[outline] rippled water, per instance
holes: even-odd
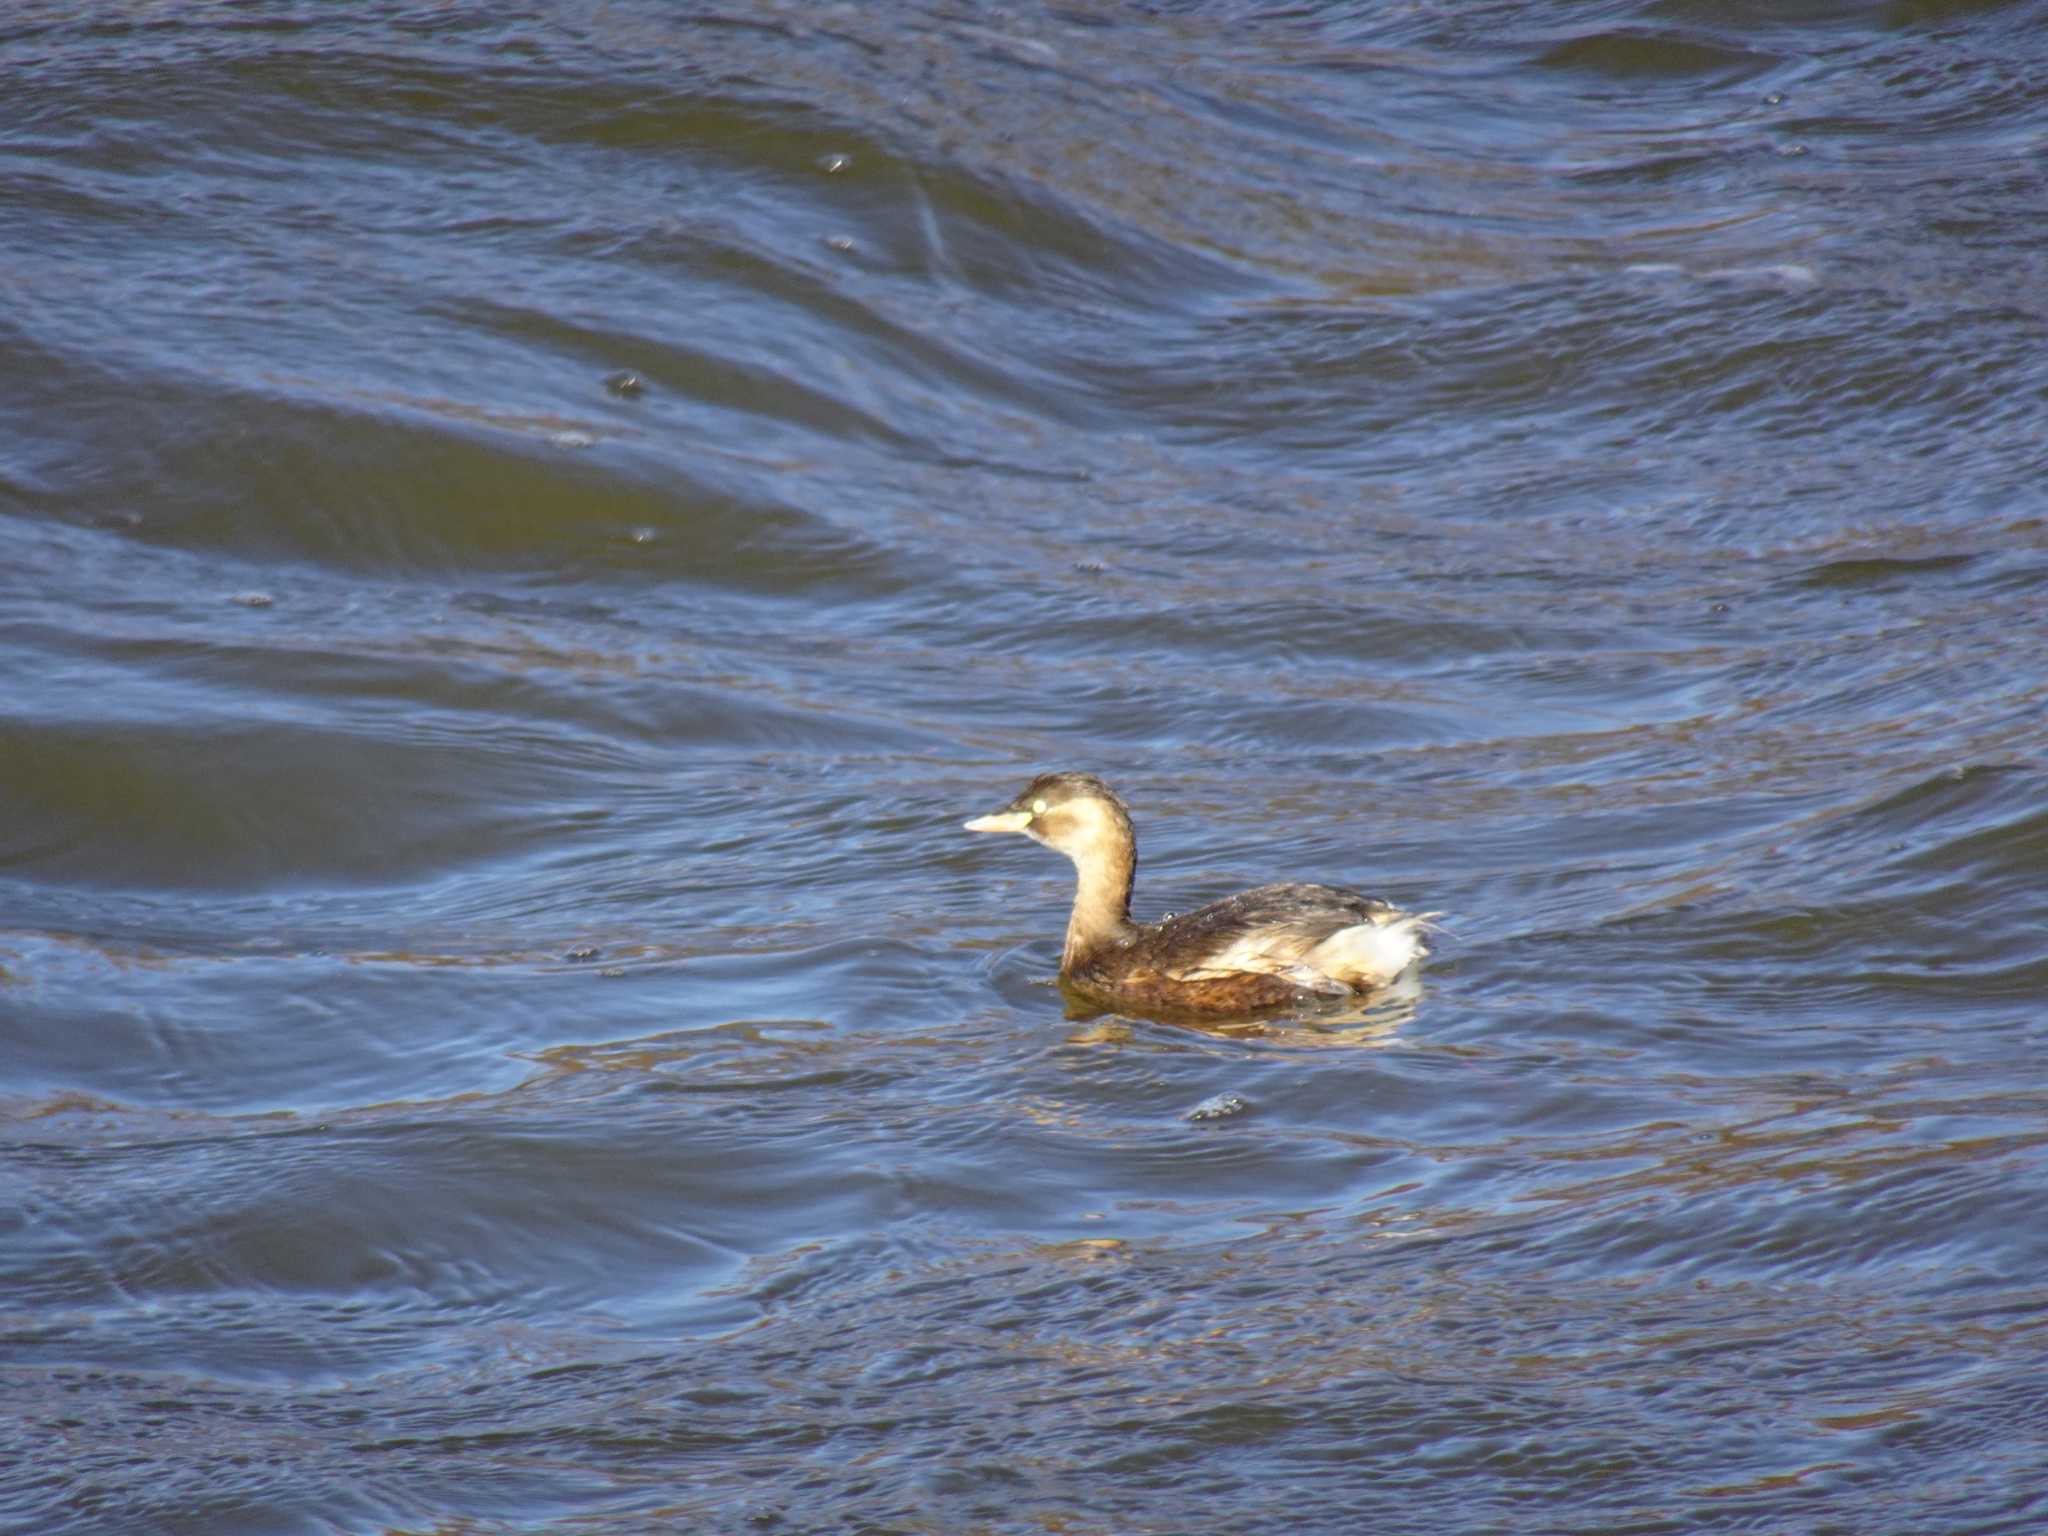
[[[2034,1532],[2048,1522],[2048,491],[2048,88],[2036,5],[1032,6],[129,4],[0,17],[0,1145],[0,1518],[19,1531]],[[1068,1020],[1052,987],[1069,874],[1043,850],[958,831],[1048,766],[1100,771],[1134,804],[1144,916],[1276,877],[1333,880],[1448,914],[1419,990],[1362,1023],[1237,1038],[1127,1019]]]

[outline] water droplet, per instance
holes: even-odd
[[[1248,1100],[1233,1092],[1223,1092],[1206,1099],[1187,1112],[1185,1119],[1191,1122],[1207,1121],[1231,1117],[1248,1111],[1251,1106]]]

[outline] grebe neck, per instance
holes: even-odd
[[[1129,917],[1129,905],[1135,870],[1135,847],[1128,845],[1091,848],[1085,857],[1076,857],[1077,887],[1061,960],[1061,973],[1069,973],[1090,956],[1125,940],[1134,930]]]

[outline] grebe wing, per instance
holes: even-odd
[[[1396,915],[1396,910],[1384,901],[1328,886],[1290,883],[1256,888],[1167,919],[1142,931],[1132,946],[1133,956],[1158,974],[1179,981],[1197,981],[1246,973],[1282,975],[1311,986],[1323,978],[1302,964],[1305,956],[1337,931],[1363,923],[1378,923]]]

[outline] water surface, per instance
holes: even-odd
[[[1282,7],[254,4],[15,8],[0,36],[0,818],[1,1520],[31,1532],[848,1531],[2034,1532],[2048,1516],[2048,959],[2048,471],[2041,12],[2031,5]],[[1069,877],[1043,850],[957,830],[1051,766],[1103,773],[1135,808],[1145,917],[1278,877],[1333,880],[1448,915],[1419,989],[1356,1025],[1229,1039],[1135,1019],[1068,1020],[1051,979]]]

